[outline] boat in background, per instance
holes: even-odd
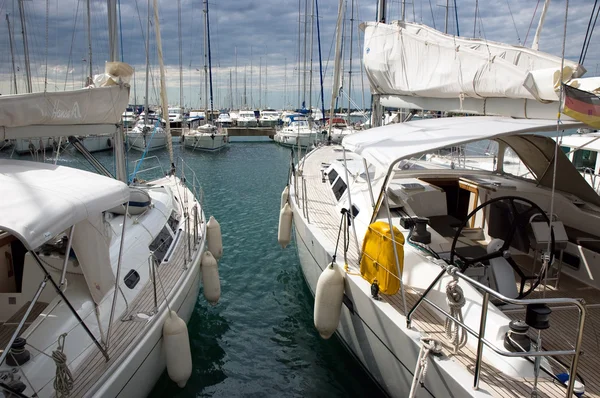
[[[297,147],[308,148],[316,144],[318,135],[315,129],[310,127],[308,119],[305,115],[294,114],[296,115],[288,115],[286,118],[287,122],[278,130],[274,136],[274,141],[282,146],[291,147]]]
[[[145,112],[140,116],[135,126],[126,133],[127,137],[127,142],[130,148],[140,151],[151,151],[161,149],[167,147],[166,121],[156,114],[151,112],[146,118]]]
[[[248,110],[240,110],[238,114],[237,122],[237,126],[240,127],[257,127],[258,125],[256,117],[254,111]]]
[[[233,121],[229,114],[226,110],[222,110],[219,115],[215,122],[218,125],[225,128],[230,127],[233,125]]]
[[[274,127],[279,125],[280,119],[280,112],[273,109],[265,109],[260,112],[259,125],[262,127]]]
[[[348,124],[346,120],[342,117],[336,117],[327,121],[324,127],[324,130],[328,130],[330,124],[332,124],[331,133],[331,143],[341,143],[344,137],[354,133],[358,131]]]
[[[123,111],[122,117],[123,127],[127,129],[131,128],[135,125],[137,118],[133,108],[128,107],[124,113]]]
[[[182,128],[182,124],[184,121],[184,115],[183,108],[179,107],[173,107],[168,109],[168,116],[171,129],[172,128]]]

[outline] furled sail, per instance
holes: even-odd
[[[76,90],[60,92],[44,92],[25,94],[0,96],[0,139],[28,138],[54,136],[52,137],[86,134],[113,134],[118,123],[129,102],[129,84],[114,84],[118,80],[124,81],[128,77],[112,75],[113,70],[109,70],[107,65],[107,72],[103,74],[101,79],[94,79],[103,81],[103,87],[90,87]],[[80,126],[87,126],[83,130]]]
[[[424,25],[405,22],[396,22],[388,24],[370,22],[363,25],[365,35],[364,66],[371,85],[372,93],[379,94],[390,102],[400,102],[413,103],[415,108],[450,110],[521,117],[554,117],[558,108],[551,103],[558,101],[561,80],[577,86],[583,85],[590,91],[600,87],[600,78],[583,79],[579,78],[586,72],[582,65],[567,60],[561,75],[561,58],[528,48],[483,40],[451,36]],[[514,100],[521,100],[516,107]],[[526,112],[529,105],[531,112]]]

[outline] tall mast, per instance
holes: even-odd
[[[297,105],[300,110],[301,107],[301,76],[300,72],[301,54],[301,6],[302,0],[298,0],[298,48],[297,67],[298,81],[297,88],[298,100]]]
[[[344,4],[345,0],[339,0],[337,25],[336,26],[337,31],[335,53],[334,75],[333,79],[330,112],[330,120],[328,132],[328,142],[331,138],[332,123],[335,109],[334,109],[340,85],[341,54],[341,48],[343,31],[342,27],[344,12]]]
[[[259,109],[262,109],[262,66],[262,57],[259,57]]]
[[[230,69],[229,74],[229,87],[230,105],[230,109],[233,109],[234,105],[233,93],[232,84],[232,72]]]
[[[23,41],[25,61],[26,79],[26,85],[28,93],[32,93],[32,86],[29,55],[27,35],[25,19],[23,1],[25,0],[18,0],[19,9],[21,22]]]
[[[117,12],[117,0],[107,0],[108,4],[108,16],[109,50],[109,59],[111,62],[115,62],[119,60],[119,46],[118,35]]]
[[[91,19],[90,0],[86,0],[87,18],[87,25],[88,47],[88,78],[87,85],[91,85],[93,81],[92,70],[92,49],[91,26]]]
[[[449,0],[446,0],[446,5],[445,20],[445,24],[444,33],[448,34],[448,23],[449,5]]]
[[[236,100],[235,103],[237,107],[237,102],[239,98],[238,83],[238,70],[237,51],[237,45],[235,48],[235,96]]]
[[[372,127],[376,127],[380,126],[382,121],[383,109],[380,102],[380,98],[379,94],[372,94],[371,119],[371,123]],[[384,23],[386,22],[386,0],[378,0],[377,17],[377,22]]]
[[[247,109],[247,65],[245,65],[244,68],[244,78],[243,97],[243,108],[246,109]]]
[[[136,83],[135,68],[133,68],[133,78],[134,96],[134,103],[137,107],[137,98]]]
[[[154,16],[155,34],[160,73],[160,84],[161,88],[160,92],[162,109],[162,117],[167,117],[166,128],[167,146],[169,154],[169,158],[172,172],[175,169],[171,135],[170,130],[170,126],[168,120],[168,100],[166,87],[162,48],[159,16],[158,0],[153,0]]]
[[[209,74],[210,94],[210,107],[211,117],[212,119],[213,105],[213,91],[212,76],[212,72],[210,38],[210,31],[208,9],[208,0],[205,0],[206,20],[206,28],[208,47]]]
[[[283,105],[284,109],[286,108],[287,104],[287,58],[284,58],[284,92]]]
[[[537,27],[535,35],[533,40],[532,49],[537,50],[539,49],[539,42],[542,29],[550,2],[550,0],[545,0],[543,8],[541,14],[538,26]]]
[[[207,19],[208,15],[207,14],[207,2],[208,1],[204,0],[205,6],[203,13],[204,13],[204,92],[205,92],[204,96],[204,100],[205,120],[208,121],[208,50]]]
[[[150,4],[150,0],[148,0],[147,5],[147,21],[146,44],[146,60],[145,83],[145,91],[144,114],[144,125],[148,125],[149,101],[149,60],[150,30],[151,8]]]
[[[354,26],[353,28],[354,16],[354,0],[351,0],[350,33],[349,60],[348,83],[348,107],[347,111],[348,117],[348,122],[350,121],[351,105],[351,99],[352,77],[352,72],[353,50],[353,32]],[[405,1],[403,0],[402,5],[402,20],[404,20]]]
[[[253,109],[254,108],[253,89],[253,48],[251,45],[251,50],[250,69],[250,105]]]
[[[313,47],[314,39],[314,0],[311,3],[311,22],[310,27],[311,31],[310,40],[310,57],[309,80],[309,104],[308,108],[310,113],[312,114],[312,103],[313,85],[312,87],[313,79],[313,63],[314,45]],[[309,120],[313,120],[312,116]]]
[[[404,21],[405,21],[405,11],[406,1],[404,0],[402,0],[401,9],[401,20]],[[353,5],[352,3],[352,7],[353,9]]]
[[[265,107],[269,108],[267,107],[269,106],[268,99],[268,72],[267,57],[265,53],[265,80],[264,78],[265,84],[265,91],[264,93]]]
[[[307,87],[306,83],[307,75],[307,43],[308,21],[308,0],[305,0],[304,24],[304,48],[303,71],[303,99],[302,104],[304,109],[306,102],[306,95]]]
[[[183,67],[182,44],[182,26],[181,19],[182,21],[181,14],[181,0],[177,0],[178,14],[178,33],[179,55],[179,68],[180,90],[180,94],[179,101],[181,112],[183,115],[184,106],[183,101],[184,103],[183,96]]]
[[[14,84],[14,94],[18,94],[16,70],[14,58],[13,39],[12,34],[9,17],[9,14],[6,14],[7,27],[8,29],[10,47],[11,55],[12,68]]]

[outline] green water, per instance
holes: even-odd
[[[195,170],[205,192],[205,211],[207,216],[214,215],[220,223],[223,235],[224,255],[219,265],[222,288],[221,301],[215,306],[210,306],[200,293],[189,326],[193,363],[192,375],[185,388],[180,389],[163,372],[150,397],[192,397],[203,396],[226,397],[246,396],[267,397],[274,396],[333,397],[365,396],[376,397],[382,394],[356,361],[336,337],[326,341],[320,338],[312,323],[313,299],[304,282],[294,242],[284,250],[277,245],[277,226],[281,193],[288,174],[289,151],[272,143],[247,143],[233,143],[222,153],[195,153],[174,145],[175,156],[182,158]],[[91,169],[78,154],[66,154],[59,163],[86,169]],[[109,170],[114,170],[112,156],[109,152],[96,155]],[[166,150],[149,154],[158,156],[165,168],[169,162]],[[130,162],[142,155],[138,152],[129,152]],[[143,168],[157,164],[150,158]],[[11,154],[5,151],[0,156],[7,157]],[[161,172],[157,169],[152,171],[157,176]]]

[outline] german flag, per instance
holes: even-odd
[[[563,84],[563,90],[564,96],[562,113],[595,128],[600,128],[600,97],[592,93],[581,90],[565,84]]]

